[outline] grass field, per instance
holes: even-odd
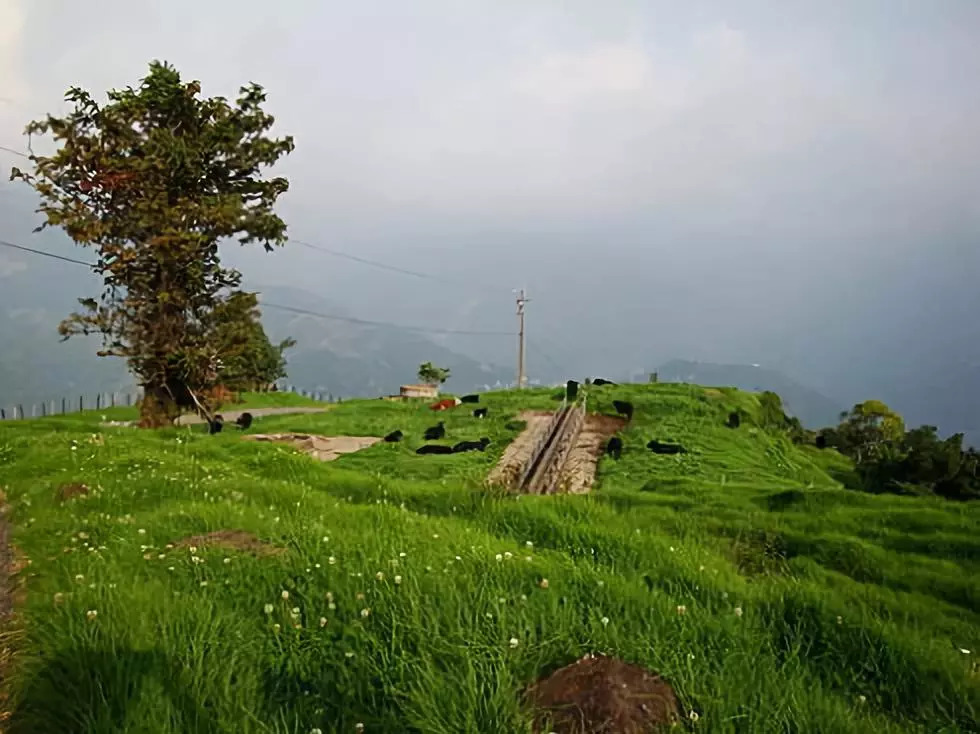
[[[608,411],[613,398],[632,400],[637,409],[620,462],[602,458],[593,494],[575,497],[498,496],[480,484],[519,427],[512,422],[521,409],[554,409],[554,391],[486,394],[489,419],[477,422],[462,407],[436,417],[422,405],[373,400],[343,402],[325,413],[260,417],[248,432],[292,430],[330,435],[381,435],[400,427],[408,438],[320,464],[283,446],[243,442],[234,430],[209,437],[200,426],[154,432],[98,427],[99,413],[0,424],[0,482],[8,496],[15,545],[31,560],[16,625],[16,655],[8,680],[12,732],[355,732],[446,734],[531,731],[517,693],[536,678],[589,652],[605,652],[655,669],[671,682],[690,717],[680,728],[708,732],[976,732],[980,705],[980,504],[860,493],[844,488],[849,464],[835,453],[801,449],[746,422],[736,431],[722,425],[729,410],[757,406],[751,394],[678,385],[603,387],[590,393],[590,407]],[[219,529],[247,530],[285,553],[261,556],[218,548],[169,547],[182,538]],[[445,418],[448,442],[490,436],[487,453],[415,457],[423,428]],[[691,454],[655,456],[643,447],[653,437],[682,442]],[[82,481],[93,491],[63,504],[55,498],[59,485]]]

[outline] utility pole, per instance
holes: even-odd
[[[525,304],[530,301],[525,297],[525,289],[521,289],[517,298],[517,313],[519,321],[518,369],[517,378],[517,389],[523,389],[526,381],[525,368]]]

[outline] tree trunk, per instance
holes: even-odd
[[[172,426],[180,411],[172,395],[161,385],[155,385],[145,384],[144,389],[144,395],[141,403],[139,427],[144,428],[158,428]]]

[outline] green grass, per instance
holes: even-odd
[[[0,424],[0,478],[11,504],[15,543],[30,559],[20,622],[23,637],[11,678],[12,732],[351,732],[359,721],[367,732],[529,732],[517,695],[525,684],[589,651],[610,653],[655,669],[674,685],[685,709],[700,714],[691,730],[713,732],[976,732],[980,679],[974,670],[980,643],[980,505],[853,492],[837,482],[850,468],[836,453],[801,449],[746,422],[735,432],[722,425],[729,409],[756,410],[755,397],[727,389],[713,397],[692,385],[610,386],[591,391],[589,405],[608,411],[615,397],[635,402],[622,460],[601,459],[594,493],[579,497],[492,497],[479,484],[517,430],[508,424],[519,410],[555,408],[554,391],[488,394],[489,418],[478,422],[462,407],[436,417],[421,404],[349,400],[324,413],[260,417],[249,432],[292,430],[332,435],[381,435],[400,427],[408,436],[403,444],[380,444],[330,463],[318,463],[283,446],[242,442],[235,431],[207,437],[199,427],[148,432],[99,428],[97,414]],[[282,556],[261,558],[217,549],[179,552],[165,546],[181,537],[224,528],[244,529],[288,549]],[[487,435],[494,441],[486,453],[417,457],[423,428],[446,419],[448,443]],[[57,486],[75,480],[97,489],[91,496],[62,505],[54,499]],[[643,447],[653,437],[683,442],[691,454],[656,457]]]

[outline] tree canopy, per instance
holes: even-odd
[[[122,356],[144,387],[141,426],[168,425],[184,407],[203,409],[197,394],[219,383],[228,335],[227,314],[241,307],[233,302],[242,274],[221,266],[217,247],[222,239],[237,238],[241,244],[260,243],[269,251],[286,242],[286,225],[272,207],[289,186],[285,177],[263,178],[260,172],[294,149],[293,139],[268,136],[275,119],[261,109],[266,95],[258,84],[243,85],[234,104],[221,97],[203,98],[199,81],[184,82],[171,65],[154,61],[138,86],[107,92],[107,103],[101,106],[87,91],[73,86],[65,96],[74,109],[64,117],[47,116],[26,126],[28,136],[49,134],[59,146],[53,156],[30,155],[34,171],[13,170],[10,178],[25,181],[40,195],[44,226],[59,226],[77,243],[98,253],[96,270],[105,285],[99,298],[81,298],[82,311],[71,314],[58,328],[65,339],[77,334],[102,333],[102,356]]]
[[[418,371],[418,377],[421,382],[425,384],[435,385],[445,383],[450,376],[450,369],[435,366],[431,361],[420,364]]]

